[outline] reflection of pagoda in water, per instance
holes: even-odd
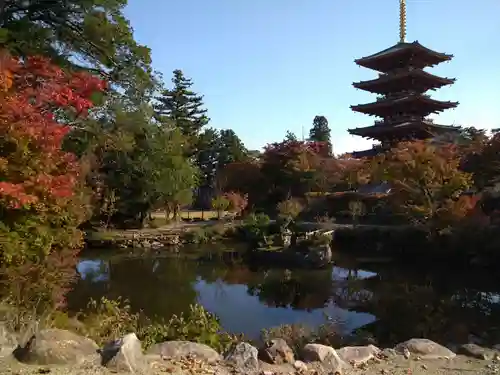
[[[437,137],[448,133],[457,131],[459,127],[434,124],[427,116],[438,113],[446,109],[455,108],[459,102],[442,101],[436,100],[425,94],[429,90],[435,90],[444,86],[454,83],[455,79],[440,77],[422,70],[452,59],[453,55],[436,52],[423,46],[417,41],[410,43],[405,42],[406,30],[406,7],[405,0],[400,0],[400,42],[386,50],[355,60],[356,64],[379,72],[378,78],[369,81],[355,82],[353,87],[380,95],[375,102],[351,106],[352,110],[358,112],[380,117],[373,126],[350,129],[348,133],[379,141],[380,144],[369,150],[352,153],[356,157],[372,156],[398,142],[404,140],[427,139]]]

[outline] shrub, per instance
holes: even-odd
[[[254,214],[252,213],[245,218],[241,227],[242,234],[245,239],[251,241],[255,245],[262,241],[267,242],[266,237],[268,235],[269,231],[270,217],[264,214]]]
[[[168,320],[153,320],[144,316],[141,312],[133,313],[128,302],[121,299],[112,300],[103,297],[100,301],[90,300],[86,312],[78,314],[74,319],[63,313],[58,313],[52,321],[52,325],[59,328],[72,330],[91,338],[101,345],[112,340],[119,338],[128,333],[135,332],[146,348],[156,343],[172,340],[186,340],[206,344],[219,351],[227,350],[232,344],[238,340],[236,336],[221,332],[221,328],[218,318],[204,309],[201,305],[191,305],[188,313],[173,316]]]
[[[229,202],[227,209],[237,215],[239,215],[245,210],[248,205],[248,196],[247,194],[243,195],[237,192],[231,191],[223,194],[224,198]]]
[[[230,205],[230,201],[223,196],[218,196],[214,198],[213,198],[211,203],[212,207],[216,212],[217,210],[217,218],[220,219],[221,215],[222,212],[228,209],[229,205]]]
[[[203,228],[196,227],[183,233],[182,238],[183,241],[189,243],[196,244],[205,243],[209,242],[210,239],[208,235],[207,236],[207,231]]]
[[[298,200],[294,199],[289,199],[278,203],[277,208],[278,214],[279,216],[284,218],[288,218],[292,220],[295,220],[302,211],[303,210],[303,206],[302,205]]]

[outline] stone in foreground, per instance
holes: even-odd
[[[366,346],[357,346],[343,347],[336,352],[343,361],[352,365],[357,366],[365,363],[372,359],[379,357],[381,354],[381,350],[373,345]]]
[[[47,329],[40,332],[30,338],[25,346],[17,348],[15,355],[20,361],[31,364],[44,365],[77,365],[81,364],[91,356],[95,356],[98,348],[97,344],[92,340],[69,331],[58,329]]]
[[[456,354],[447,348],[428,339],[422,339],[414,338],[399,344],[394,348],[399,354],[403,353],[405,348],[413,355],[419,356],[422,359],[451,359],[457,356]]]
[[[238,371],[242,371],[244,373],[254,372],[259,370],[258,351],[255,347],[245,342],[241,342],[236,345],[231,352],[229,352],[225,359],[229,363],[233,365]]]
[[[169,341],[153,345],[147,352],[148,355],[159,355],[163,358],[171,358],[178,359],[190,356],[206,361],[208,363],[214,363],[221,359],[220,355],[212,348],[206,345],[198,343],[186,341]]]
[[[309,362],[320,362],[322,366],[329,370],[334,374],[342,374],[344,368],[346,367],[344,361],[340,358],[335,349],[329,346],[318,344],[307,344],[303,349],[302,353],[304,361]]]
[[[101,364],[113,371],[140,374],[148,374],[150,369],[149,365],[142,351],[141,343],[134,332],[126,335],[121,339],[107,344],[101,351]]]
[[[483,360],[492,360],[497,352],[493,350],[485,348],[473,343],[469,343],[461,346],[458,350],[458,354],[462,354],[471,357]]]
[[[265,347],[260,350],[259,355],[262,360],[269,363],[274,364],[279,364],[288,363],[293,364],[295,361],[294,354],[292,350],[288,345],[285,340],[281,339],[273,339],[268,342]]]

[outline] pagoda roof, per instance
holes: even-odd
[[[456,102],[435,100],[426,95],[414,94],[410,94],[393,98],[384,98],[374,102],[352,106],[351,107],[352,110],[358,112],[383,117],[389,116],[394,113],[402,113],[420,116],[426,116],[432,113],[437,113],[444,110],[456,107],[460,103]]]
[[[460,130],[461,126],[439,125],[427,120],[421,121],[410,121],[389,125],[376,125],[365,127],[351,129],[347,129],[350,134],[378,140],[395,139],[401,140],[406,139],[426,139],[431,138],[437,135],[449,132],[456,132]]]
[[[421,93],[431,89],[435,89],[455,83],[455,78],[450,78],[440,77],[424,71],[420,69],[412,69],[408,70],[404,70],[391,74],[384,74],[375,79],[371,80],[356,82],[353,83],[353,87],[374,93],[383,94],[388,94],[392,92],[400,92],[409,89]]]
[[[418,68],[430,67],[452,59],[454,55],[437,52],[421,45],[417,40],[411,43],[401,42],[396,44],[380,52],[355,60],[355,63],[364,67],[382,72],[387,72],[396,69],[411,66]]]

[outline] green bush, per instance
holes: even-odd
[[[182,238],[183,242],[185,242],[195,244],[208,243],[210,238],[207,234],[207,231],[203,228],[196,227],[183,233]]]
[[[58,328],[71,330],[91,338],[101,345],[112,340],[119,338],[128,333],[132,332],[136,333],[146,349],[154,344],[172,340],[181,340],[197,342],[208,345],[220,352],[227,350],[234,343],[240,338],[221,331],[221,327],[218,319],[215,315],[208,312],[200,305],[191,305],[188,313],[173,316],[167,320],[153,320],[145,316],[141,312],[133,313],[128,302],[121,299],[113,300],[103,298],[99,301],[91,300],[85,312],[78,314],[73,318],[62,312],[57,313],[52,317],[51,325]]]
[[[160,324],[151,324],[143,327],[139,332],[139,336],[146,346],[161,342],[172,340],[180,340],[191,341],[205,344],[221,352],[227,351],[234,343],[238,341],[238,337],[221,331],[219,319],[213,314],[207,311],[200,305],[191,305],[188,314],[173,315],[167,322]]]
[[[270,219],[268,215],[262,214],[254,214],[252,213],[245,218],[241,227],[241,231],[244,238],[245,239],[256,244],[262,242],[267,242],[266,238],[269,233],[269,229]]]

